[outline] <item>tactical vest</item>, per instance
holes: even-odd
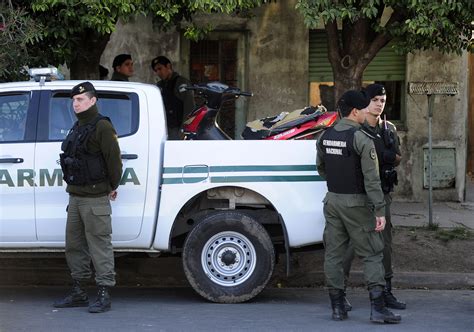
[[[329,192],[343,194],[356,194],[365,193],[364,181],[361,166],[360,156],[356,153],[353,147],[353,143],[354,135],[358,128],[354,128],[343,131],[337,131],[333,128],[328,128],[320,139],[320,143],[323,149],[327,182]]]
[[[160,86],[164,103],[167,119],[167,128],[178,128],[181,126],[183,118],[183,102],[176,96],[175,91],[176,83],[179,76],[178,75],[169,81]]]
[[[395,158],[396,154],[395,139],[393,132],[389,129],[385,129],[383,123],[379,134],[375,135],[374,142],[377,154],[379,165],[379,170],[381,182],[382,190],[385,195],[393,191],[394,185],[398,184],[397,173],[395,169]]]
[[[72,185],[93,185],[107,180],[107,170],[105,161],[101,153],[90,153],[87,148],[88,139],[95,133],[97,122],[103,119],[110,121],[110,119],[99,114],[95,119],[90,122],[80,126],[78,120],[74,125],[63,142],[61,146],[63,153],[60,154],[60,162],[63,173],[63,178],[66,183]]]

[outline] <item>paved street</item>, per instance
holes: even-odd
[[[21,331],[213,331],[407,331],[474,331],[474,290],[397,290],[396,294],[408,303],[408,310],[399,312],[404,317],[401,325],[377,325],[369,322],[369,305],[366,291],[362,289],[351,289],[348,293],[354,308],[349,314],[349,320],[341,322],[330,321],[329,299],[324,289],[267,289],[252,301],[244,304],[225,305],[206,302],[198,296],[189,288],[117,288],[113,290],[113,306],[110,312],[102,314],[89,314],[86,308],[56,309],[51,306],[52,302],[63,295],[68,289],[61,287],[2,287],[0,291],[0,332]],[[89,294],[93,295],[93,289],[89,289]]]

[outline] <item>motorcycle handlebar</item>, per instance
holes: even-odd
[[[178,91],[182,93],[183,92],[184,92],[188,90],[196,90],[199,88],[191,85],[189,85],[183,84],[179,86]]]

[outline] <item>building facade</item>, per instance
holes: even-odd
[[[101,63],[110,69],[114,56],[121,53],[131,53],[134,60],[136,73],[132,80],[154,84],[157,79],[151,69],[150,62],[156,55],[164,55],[170,58],[176,71],[189,78],[195,83],[218,80],[254,93],[252,98],[241,98],[223,114],[224,126],[228,133],[238,138],[247,121],[301,108],[327,100],[331,94],[330,70],[324,62],[326,56],[323,43],[318,39],[325,35],[319,31],[307,29],[300,14],[295,8],[296,0],[271,2],[255,10],[252,18],[241,18],[213,14],[212,19],[215,29],[202,41],[192,42],[184,38],[180,31],[157,32],[152,29],[151,21],[144,18],[125,24],[119,24],[102,56]],[[404,56],[396,56],[387,46],[365,72],[364,82],[383,82],[388,88],[387,119],[393,121],[397,126],[401,140],[403,159],[399,169],[399,183],[394,194],[397,199],[411,201],[426,201],[428,196],[428,98],[424,95],[411,95],[406,91],[410,82],[457,82],[459,93],[453,96],[435,95],[432,120],[432,179],[434,200],[464,201],[466,174],[472,170],[472,148],[468,143],[473,141],[472,99],[474,87],[472,55],[444,55],[434,51],[418,52]],[[206,22],[210,20],[210,16],[199,16],[196,21]]]

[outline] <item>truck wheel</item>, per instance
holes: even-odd
[[[221,303],[236,303],[246,301],[254,297],[262,291],[272,275],[275,262],[274,248],[270,238],[264,227],[248,215],[233,211],[222,211],[207,216],[190,232],[184,244],[183,257],[183,265],[186,277],[195,291],[208,300]]]

